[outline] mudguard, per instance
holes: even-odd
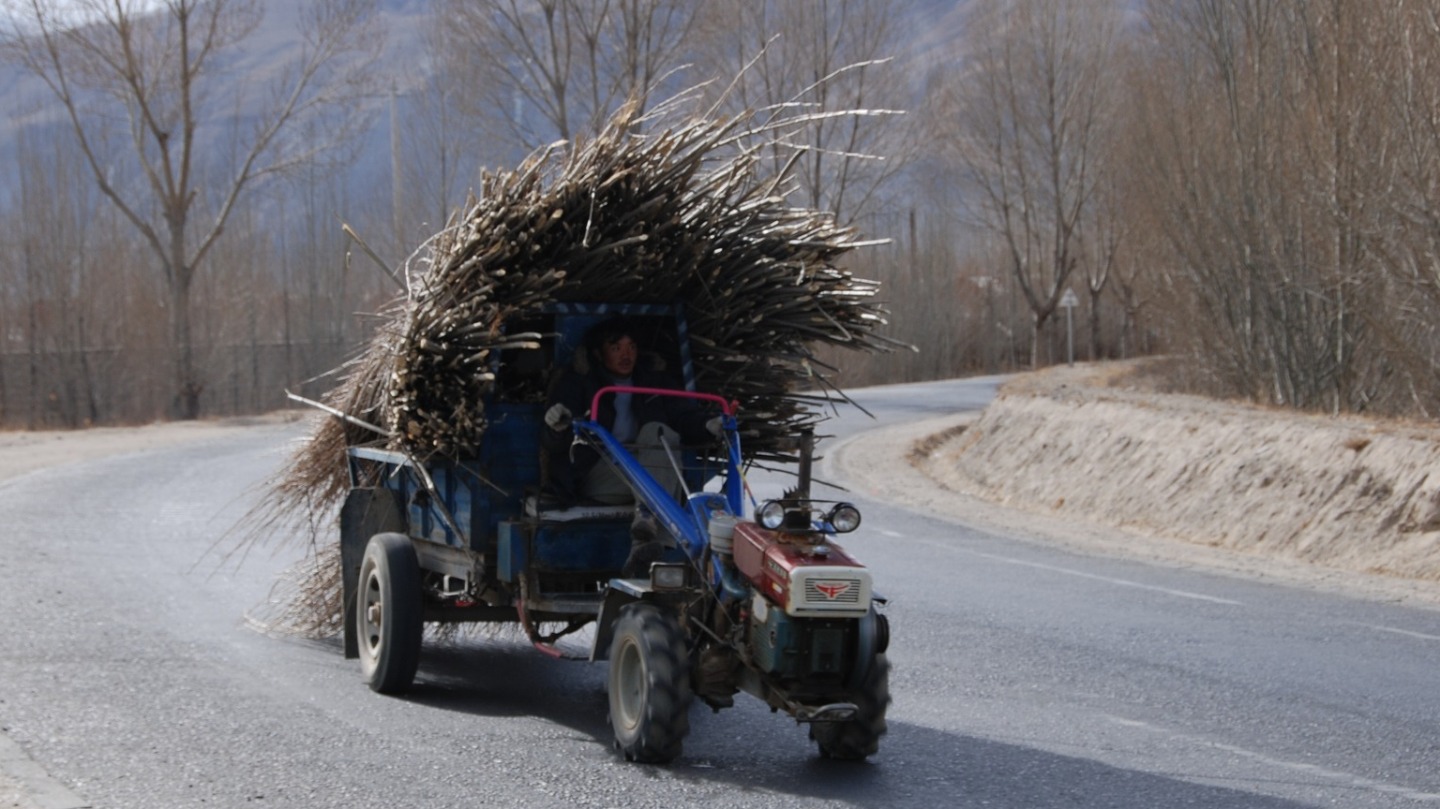
[[[858,618],[856,656],[853,668],[845,683],[848,688],[857,689],[866,681],[877,655],[883,654],[888,646],[888,620],[877,612],[873,604],[864,618]]]
[[[355,590],[366,547],[371,537],[383,533],[406,533],[407,523],[396,492],[383,488],[352,488],[347,496],[340,513],[341,543],[342,593],[344,608],[343,634],[345,659],[359,658],[359,648],[355,625]]]

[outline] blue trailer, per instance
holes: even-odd
[[[476,457],[419,459],[387,448],[356,446],[347,450],[351,489],[340,513],[346,656],[359,658],[368,685],[379,693],[404,692],[417,675],[425,623],[502,622],[519,624],[537,650],[563,658],[559,638],[594,624],[589,660],[608,660],[610,715],[616,746],[628,760],[663,762],[677,757],[688,729],[688,707],[697,698],[719,711],[744,691],[808,725],[822,755],[859,760],[877,751],[888,704],[888,627],[867,570],[833,541],[833,535],[858,528],[861,515],[848,503],[814,501],[809,495],[810,437],[800,436],[798,485],[780,500],[747,504],[736,406],[720,395],[695,391],[682,311],[660,305],[554,305],[529,329],[545,336],[538,346],[500,354],[484,439]],[[617,313],[646,321],[656,330],[653,344],[683,373],[682,389],[604,388],[571,427],[574,441],[593,448],[629,484],[633,505],[568,504],[557,508],[542,496],[543,392],[592,324]],[[682,498],[668,492],[604,426],[591,419],[604,397],[625,394],[688,398],[719,413],[722,430],[715,446],[677,449],[672,458],[685,485]],[[623,577],[636,505],[651,513],[674,546],[639,578]]]

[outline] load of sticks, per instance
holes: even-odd
[[[879,284],[853,276],[838,261],[864,242],[827,212],[790,206],[786,173],[762,177],[762,156],[783,127],[746,117],[724,120],[691,117],[679,126],[646,132],[632,103],[621,109],[594,139],[540,149],[513,171],[487,173],[462,214],[417,251],[396,276],[406,290],[385,312],[369,348],[344,368],[341,382],[322,405],[332,413],[300,451],[268,502],[273,510],[308,515],[316,535],[346,491],[345,447],[377,443],[423,462],[438,455],[457,459],[474,455],[487,431],[485,403],[494,388],[497,351],[536,345],[543,335],[516,332],[512,325],[554,302],[664,303],[684,306],[698,388],[738,401],[746,460],[784,464],[793,460],[793,435],[820,420],[824,404],[843,399],[814,348],[826,343],[862,351],[886,351],[903,345],[878,334],[888,314],[876,299]],[[795,143],[794,131],[807,123],[794,117],[783,135]]]

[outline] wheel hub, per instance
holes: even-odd
[[[384,608],[379,578],[371,569],[365,577],[366,582],[363,615],[363,641],[365,651],[372,656],[378,652],[384,615]]]
[[[634,644],[627,644],[622,651],[619,663],[618,718],[620,724],[629,729],[637,727],[643,714],[644,666],[639,649]]]

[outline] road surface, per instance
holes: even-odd
[[[734,709],[715,714],[697,704],[683,756],[668,767],[627,764],[609,747],[604,666],[550,660],[509,634],[426,647],[415,690],[403,699],[373,695],[335,642],[277,638],[254,631],[246,616],[261,613],[275,577],[299,557],[293,544],[221,564],[226,531],[243,517],[301,432],[271,423],[172,448],[41,470],[0,483],[0,616],[0,771],[55,790],[28,798],[40,806],[144,807],[803,807],[1404,807],[1440,803],[1440,612],[1069,550],[974,528],[853,492],[866,521],[844,544],[872,566],[893,627],[890,728],[878,756],[860,766],[821,760],[802,728],[741,695]],[[866,431],[980,407],[994,394],[995,379],[982,379],[855,391],[874,419],[848,408],[826,425],[831,447],[850,446]]]

